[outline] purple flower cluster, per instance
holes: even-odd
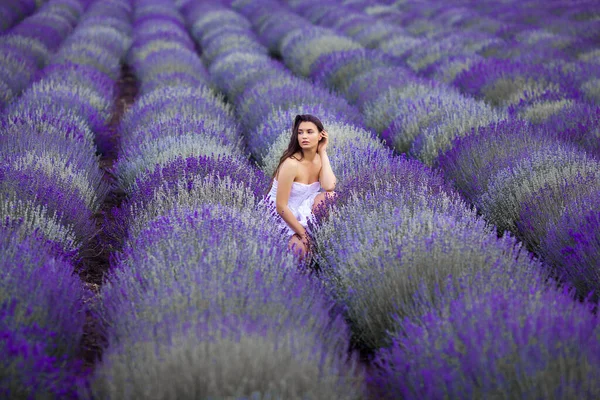
[[[542,238],[540,247],[548,263],[552,265],[576,287],[581,296],[588,296],[592,291],[594,299],[598,299],[600,291],[600,271],[597,267],[600,256],[600,214],[598,208],[600,193],[593,185],[589,190],[589,195],[577,196],[566,203],[565,210],[559,218],[549,223],[546,235]]]
[[[36,232],[32,233],[22,225],[0,228],[0,332],[0,350],[2,354],[0,384],[0,396],[4,398],[73,397],[76,392],[76,383],[83,371],[79,353],[79,346],[88,309],[85,302],[90,296],[78,276],[72,274],[71,254],[67,254]]]
[[[4,33],[8,29],[32,13],[44,3],[40,0],[9,0],[0,5],[0,33]]]
[[[140,96],[129,110],[124,114],[119,127],[120,139],[120,156],[113,170],[120,183],[133,202],[140,182],[145,188],[141,198],[148,200],[154,191],[161,187],[164,181],[150,179],[163,171],[178,171],[171,179],[173,184],[178,178],[205,173],[195,169],[194,165],[202,160],[217,157],[229,157],[244,158],[238,124],[234,119],[231,106],[224,102],[224,98],[213,89],[202,61],[195,51],[194,44],[186,30],[183,18],[173,7],[167,4],[150,2],[145,5],[139,4],[135,10],[133,42],[129,54],[129,59],[140,86]],[[184,159],[190,169],[178,169]]]
[[[242,222],[238,211],[223,206],[205,204],[195,209],[175,210],[154,221],[124,252],[123,267],[117,269],[104,290],[106,312],[111,322],[110,346],[97,372],[93,386],[96,396],[112,397],[118,393],[127,393],[135,397],[147,393],[175,393],[174,397],[242,397],[254,393],[294,398],[308,394],[316,398],[360,398],[361,381],[352,377],[355,362],[343,363],[347,342],[346,326],[329,301],[323,298],[319,287],[292,268],[280,242],[254,217]]]
[[[97,137],[102,135],[112,115],[116,88],[115,81],[119,74],[119,60],[123,57],[128,46],[128,15],[130,11],[128,3],[116,1],[97,3],[89,7],[82,19],[86,23],[80,24],[66,40],[41,72],[40,76],[23,94],[19,99],[8,107],[2,117],[0,136],[0,157],[2,161],[2,177],[0,181],[6,201],[25,201],[42,206],[47,219],[54,219],[66,228],[74,231],[79,243],[91,238],[95,231],[95,226],[90,220],[92,214],[98,210],[109,189],[100,172],[95,142],[103,142]],[[100,20],[94,19],[104,16],[121,21],[122,31],[104,26]],[[96,54],[101,54],[100,58],[88,57],[87,49]],[[6,218],[23,218],[9,213]],[[109,49],[119,48],[117,53],[108,53]],[[72,8],[62,6],[63,14]]]
[[[527,282],[528,286],[518,284],[511,288],[490,287],[482,279],[466,286],[456,299],[445,302],[440,312],[427,312],[417,322],[403,320],[404,334],[395,338],[391,346],[377,354],[369,381],[376,390],[376,397],[384,399],[409,398],[488,398],[501,397],[534,399],[539,398],[554,398],[559,399],[595,397],[600,389],[594,377],[598,374],[600,325],[597,318],[585,307],[572,301],[571,296],[546,289],[543,282]]]
[[[571,236],[591,246],[586,250],[596,254],[600,248],[594,238],[592,231],[581,227],[581,232],[561,221],[580,218],[579,210],[571,205],[585,203],[591,213],[599,208],[599,202],[589,202],[600,189],[598,172],[600,167],[598,160],[579,150],[576,145],[577,140],[567,140],[561,135],[571,135],[570,131],[556,133],[551,127],[539,127],[516,119],[478,129],[474,134],[456,141],[453,149],[439,159],[439,164],[448,178],[454,182],[465,197],[475,205],[502,230],[510,229],[532,249],[541,256],[560,278],[564,278],[578,289],[579,295],[584,297],[593,289],[597,298],[600,288],[596,281],[597,263],[593,258],[572,258],[563,246],[557,247],[556,238]],[[589,283],[580,282],[584,276],[589,276]]]
[[[13,101],[29,84],[34,78],[39,69],[45,66],[48,60],[74,28],[83,12],[84,6],[79,0],[51,0],[32,15],[23,20],[0,37],[0,112]],[[33,12],[37,2],[28,1],[3,2],[0,11],[0,18],[15,18],[27,9]],[[11,11],[15,13],[11,17]]]

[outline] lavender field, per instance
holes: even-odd
[[[596,0],[336,0],[2,0],[0,10],[0,398],[13,399],[581,399],[600,399],[600,6]],[[266,196],[297,114],[313,114],[322,120],[331,140],[327,151],[338,182],[335,198],[327,200],[308,225],[313,258],[303,263],[288,251],[287,239]]]

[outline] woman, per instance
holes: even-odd
[[[332,170],[327,153],[328,135],[319,119],[312,115],[296,115],[288,147],[284,152],[273,175],[273,182],[268,196],[271,201],[275,203],[278,215],[282,218],[281,226],[285,228],[290,236],[288,246],[302,261],[309,251],[309,242],[306,230],[308,219],[315,208],[325,201],[326,196],[334,196],[336,178]]]

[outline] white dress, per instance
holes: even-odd
[[[306,228],[309,219],[312,213],[312,208],[315,197],[319,194],[321,187],[319,181],[309,184],[305,184],[297,182],[293,182],[288,202],[288,206],[301,225]],[[278,183],[277,179],[274,179],[271,189],[268,195],[269,200],[275,205]],[[295,233],[283,219],[279,216],[281,229],[286,229],[287,234],[291,237]]]

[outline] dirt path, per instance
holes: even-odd
[[[98,294],[105,276],[109,270],[109,259],[111,254],[120,250],[122,239],[111,233],[105,228],[115,220],[111,212],[114,207],[119,207],[124,198],[124,192],[118,187],[116,178],[112,175],[110,171],[118,156],[119,147],[118,126],[122,116],[133,103],[137,95],[138,87],[136,79],[128,65],[122,65],[121,77],[118,83],[118,96],[115,103],[116,109],[112,119],[106,136],[111,139],[104,154],[100,157],[100,167],[104,174],[103,178],[111,185],[112,189],[106,198],[98,212],[94,216],[94,221],[98,234],[82,247],[81,253],[81,262],[77,267],[77,272],[87,287],[91,289],[94,293]],[[88,313],[81,344],[82,357],[86,367],[92,367],[101,356],[104,345],[106,341],[98,328],[98,322]]]

